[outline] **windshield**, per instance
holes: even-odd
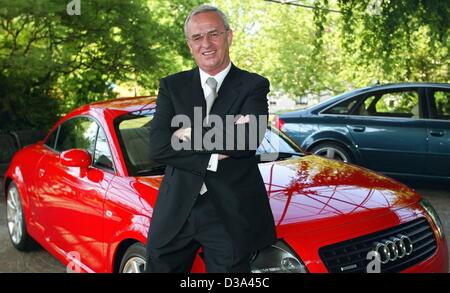
[[[298,154],[302,154],[301,148],[284,134],[276,129],[268,126],[263,140],[260,145],[256,151],[256,155],[279,153]]]
[[[150,159],[148,152],[150,144],[149,128],[155,111],[154,109],[147,109],[126,114],[119,117],[114,121],[115,127],[128,172],[130,176],[139,176],[158,175],[164,173],[165,165],[156,162]],[[257,149],[256,154],[260,157],[262,161],[284,159],[296,155],[300,155],[302,152],[300,148],[284,134],[270,127],[268,127],[261,145]],[[266,154],[279,154],[276,156],[263,156]]]

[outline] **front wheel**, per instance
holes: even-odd
[[[145,272],[146,260],[146,249],[144,245],[140,243],[135,243],[128,248],[125,253],[121,261],[119,272],[122,273],[141,273]]]
[[[7,220],[7,225],[10,238],[11,242],[15,248],[21,251],[26,251],[32,249],[34,243],[32,239],[27,232],[26,224],[23,209],[22,203],[21,196],[17,187],[14,183],[11,183],[8,188],[7,197],[7,204],[6,208]]]
[[[331,159],[348,163],[352,163],[352,159],[350,153],[344,148],[336,144],[332,143],[322,143],[316,146],[315,146],[311,149],[311,153],[329,158],[330,159]]]

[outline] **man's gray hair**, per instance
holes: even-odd
[[[214,12],[218,14],[222,19],[226,30],[229,30],[230,28],[228,19],[224,12],[222,11],[218,8],[214,6],[208,5],[200,5],[191,10],[185,21],[184,28],[184,32],[186,37],[188,37],[187,28],[188,24],[192,17],[198,14],[208,12]]]

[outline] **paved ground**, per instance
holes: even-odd
[[[5,204],[2,197],[0,208],[0,272],[66,272],[65,267],[59,263],[56,259],[41,248],[37,248],[35,251],[27,253],[17,252],[12,246],[6,228]],[[443,222],[448,243],[450,248],[450,186],[446,186],[428,183],[419,183],[409,182],[408,185],[416,189],[422,195],[430,201],[439,213]]]
[[[0,269],[0,273],[11,272],[40,272],[45,273],[62,272],[66,271],[65,267],[55,258],[48,253],[43,249],[39,247],[32,251],[26,253],[20,252],[13,248],[8,235],[6,224],[6,211],[2,186],[0,186],[1,197],[0,198]]]

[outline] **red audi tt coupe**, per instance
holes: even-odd
[[[145,247],[148,229],[151,224],[153,208],[165,167],[150,160],[147,153],[150,143],[148,132],[155,110],[155,98],[139,97],[96,103],[78,108],[63,118],[53,127],[44,140],[24,148],[15,155],[4,177],[8,229],[13,246],[20,250],[27,250],[35,240],[74,272],[141,272],[145,265]],[[265,183],[276,223],[278,242],[255,253],[250,266],[254,272],[448,272],[448,250],[442,225],[437,214],[430,204],[408,187],[384,176],[359,167],[304,153],[282,133],[269,128],[256,154],[261,160],[259,167]],[[196,272],[205,271],[200,252],[191,271]]]

